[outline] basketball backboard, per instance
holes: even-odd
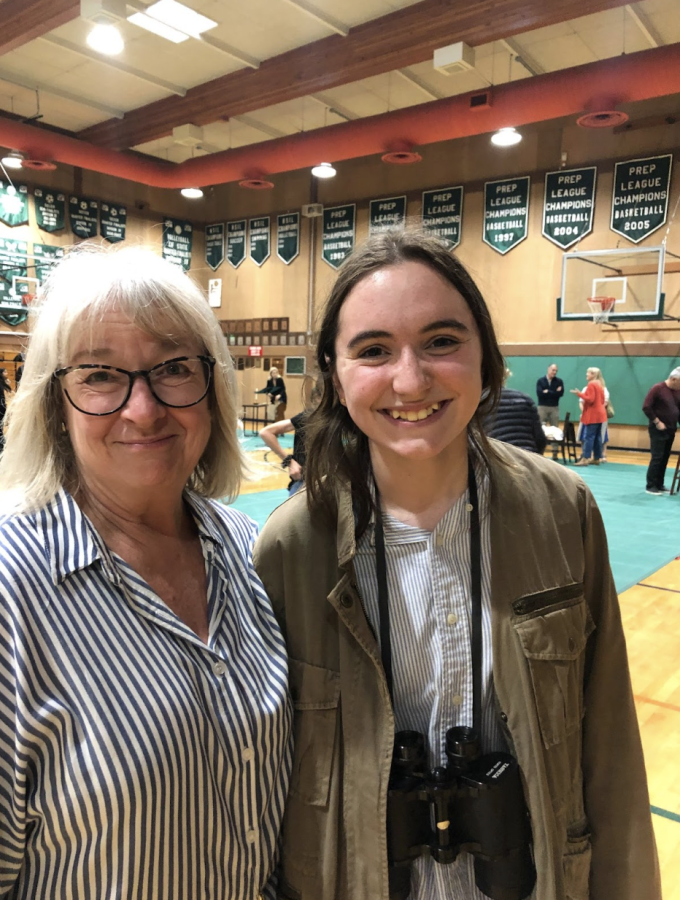
[[[609,321],[644,320],[658,320],[664,318],[664,277],[666,266],[665,245],[655,247],[625,247],[609,250],[573,251],[563,255],[561,294],[557,301],[557,320],[592,320],[593,315],[588,302],[591,297],[612,297],[617,300]],[[680,277],[679,267],[675,265],[672,277]]]

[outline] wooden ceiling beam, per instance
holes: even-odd
[[[80,15],[80,0],[3,0],[0,4],[0,55],[7,53],[67,23]]]
[[[190,89],[184,98],[165,98],[127,113],[122,121],[111,120],[86,128],[77,136],[98,145],[119,150],[130,148],[169,135],[175,126],[187,123],[206,125],[222,118],[246,114],[269,106],[430,60],[435,49],[462,40],[473,47],[597,12],[626,5],[626,0],[560,0],[556,2],[541,0],[474,0],[468,3],[449,0],[421,0],[421,2],[352,28],[347,37],[333,35],[264,61],[258,70],[243,69]]]

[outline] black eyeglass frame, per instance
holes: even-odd
[[[141,377],[145,380],[150,392],[156,401],[165,407],[180,409],[189,408],[203,401],[209,392],[216,360],[212,357],[200,354],[195,356],[185,356],[172,358],[161,362],[148,370],[136,370],[132,371],[105,364],[85,364],[61,368],[54,371],[52,378],[58,380],[72,371],[86,369],[102,369],[127,375],[129,380],[128,390],[122,403],[114,409],[107,412],[99,413],[88,412],[78,407],[70,396],[66,388],[62,384],[62,389],[71,405],[82,414],[99,417],[111,415],[121,410],[129,401],[136,378]],[[199,399],[189,404],[176,405],[168,403],[160,398],[155,392],[151,383],[150,376],[152,372],[171,363],[187,361],[193,359],[197,359],[208,365],[208,374],[205,391]]]

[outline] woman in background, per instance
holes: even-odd
[[[571,393],[577,395],[582,401],[581,423],[582,457],[575,465],[586,466],[592,464],[599,465],[603,454],[602,443],[603,423],[606,428],[607,416],[605,405],[605,389],[601,382],[602,376],[600,370],[596,367],[589,367],[586,373],[587,383],[583,391],[571,388]]]
[[[278,422],[284,419],[287,405],[287,397],[285,384],[276,367],[272,367],[265,388],[259,390],[254,393],[261,394],[265,393],[269,395],[270,402],[276,404],[275,409],[275,421]]]

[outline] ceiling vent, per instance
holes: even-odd
[[[115,25],[125,20],[127,13],[127,5],[125,0],[81,0],[80,5],[80,13],[81,17],[97,25]]]
[[[475,50],[462,41],[434,50],[433,65],[435,69],[445,75],[451,75],[470,71],[475,68]]]
[[[412,146],[408,141],[397,141],[392,144],[387,152],[381,158],[383,162],[390,164],[400,165],[417,163],[422,161],[422,157]]]
[[[239,187],[252,190],[269,190],[274,188],[274,183],[267,179],[264,173],[260,172],[252,172],[246,174],[246,176],[243,180],[239,181]]]
[[[586,113],[577,119],[577,125],[584,128],[604,128],[617,126],[621,126],[629,120],[629,115],[622,111],[612,110],[602,110]]]

